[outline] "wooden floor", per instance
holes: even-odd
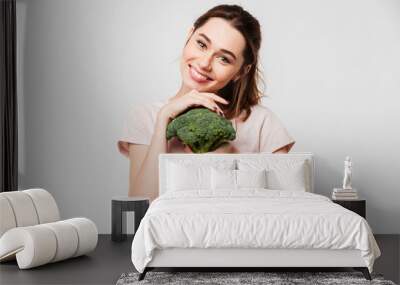
[[[132,236],[129,236],[127,240],[120,243],[112,242],[110,235],[99,235],[98,243],[96,250],[87,255],[50,264],[27,270],[19,270],[16,261],[0,263],[0,285],[17,284],[115,284],[119,277],[122,273],[135,271],[130,258]],[[375,236],[383,255],[375,261],[374,272],[384,274],[385,278],[393,281],[399,284],[400,265],[399,261],[400,257],[400,235],[377,235]]]

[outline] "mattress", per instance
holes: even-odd
[[[307,192],[284,190],[269,190],[261,188],[250,188],[237,191],[224,191],[209,193],[205,191],[192,190],[171,192],[165,193],[152,202],[135,235],[132,244],[131,256],[133,264],[138,271],[142,272],[154,256],[155,250],[177,248],[220,249],[225,248],[238,249],[242,248],[251,249],[308,249],[359,250],[366,266],[372,272],[374,260],[381,254],[367,221],[357,214],[334,203],[327,197],[317,194]]]

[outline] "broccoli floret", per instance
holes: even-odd
[[[167,141],[176,136],[182,143],[189,146],[194,153],[203,153],[213,151],[230,140],[234,140],[236,137],[236,132],[230,121],[226,119],[205,107],[200,107],[196,108],[193,108],[178,116],[171,121],[167,126],[166,135]]]

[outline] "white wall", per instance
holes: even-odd
[[[360,0],[348,1],[289,0],[283,1],[218,1],[40,0],[17,0],[18,38],[19,152],[20,189],[40,187],[48,190],[56,197],[63,218],[82,216],[93,219],[101,233],[111,233],[111,196],[127,194],[129,160],[119,154],[116,144],[126,112],[135,103],[173,96],[180,85],[179,58],[187,32],[194,20],[208,9],[219,3],[239,3],[260,20],[263,33],[261,57],[269,97],[262,101],[279,116],[297,142],[292,151],[310,151],[315,153],[317,166],[316,188],[318,193],[330,196],[331,188],[341,186],[344,157],[351,154],[354,162],[354,185],[367,201],[367,219],[375,233],[400,233],[400,193],[397,179],[400,171],[399,154],[400,137],[399,130],[400,115],[396,111],[400,106],[400,2],[395,0],[371,1]]]

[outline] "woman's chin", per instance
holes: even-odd
[[[199,92],[215,93],[213,88],[206,87],[200,86],[193,86],[192,89],[194,89],[198,91]]]
[[[188,87],[188,89],[192,90],[194,89],[198,91],[199,92],[211,92],[209,93],[215,92],[212,90],[215,90],[214,86],[210,86],[210,84],[208,83],[197,83],[192,81],[188,82],[187,81],[183,83]]]

